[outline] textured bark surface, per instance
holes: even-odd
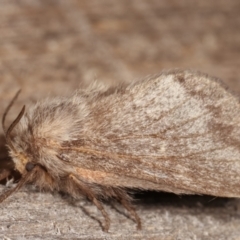
[[[66,95],[80,86],[96,79],[111,84],[124,81],[129,82],[146,75],[159,72],[164,69],[175,68],[189,68],[203,71],[223,79],[235,91],[240,92],[239,68],[240,64],[240,4],[238,0],[222,1],[176,1],[145,1],[141,0],[127,1],[76,1],[72,0],[64,1],[48,0],[44,1],[30,0],[11,1],[0,0],[0,116],[18,88],[22,88],[22,93],[8,116],[7,125],[11,122],[24,104],[29,104],[47,96]],[[116,204],[117,210],[109,204],[105,208],[110,215],[111,221],[110,233],[106,234],[101,229],[102,216],[92,204],[84,199],[74,204],[69,199],[58,194],[41,193],[27,186],[0,205],[0,239],[68,239],[72,238],[85,239],[240,239],[239,200],[231,200],[216,198],[195,196],[181,197],[165,194],[146,194],[138,196],[137,211],[143,222],[143,231],[136,231],[135,223],[124,215],[121,207]],[[8,159],[3,135],[1,130],[0,143],[0,171],[13,168]],[[0,192],[5,188],[1,185]]]

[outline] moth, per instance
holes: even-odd
[[[62,191],[77,199],[80,195],[85,195],[101,212],[104,217],[104,230],[108,231],[110,224],[110,219],[101,201],[103,199],[117,199],[135,220],[139,230],[141,226],[141,221],[132,203],[128,190],[150,190],[171,192],[177,194],[205,194],[222,197],[240,197],[240,107],[238,97],[231,93],[219,80],[202,73],[188,70],[174,70],[161,73],[130,84],[105,89],[94,87],[79,91],[70,97],[60,97],[41,101],[26,111],[24,106],[18,116],[8,128],[5,127],[5,118],[17,96],[12,100],[3,117],[2,121],[9,153],[22,177],[15,187],[2,194],[0,198],[0,202],[27,183],[33,183],[41,189],[53,191]]]

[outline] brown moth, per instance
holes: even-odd
[[[135,219],[140,230],[141,222],[131,202],[127,189],[153,190],[171,192],[178,194],[205,194],[224,197],[240,197],[240,108],[239,99],[227,90],[220,81],[199,72],[176,70],[162,73],[128,85],[102,90],[95,88],[79,91],[70,98],[55,98],[42,101],[26,111],[24,107],[16,119],[7,130],[4,125],[6,114],[15,100],[14,98],[3,116],[3,125],[9,152],[15,164],[15,168],[22,174],[22,178],[14,188],[2,194],[0,198],[0,203],[26,183],[33,183],[41,189],[45,189],[65,192],[76,198],[83,194],[89,198],[101,212],[105,219],[105,231],[109,230],[110,220],[102,204],[101,199],[117,199],[129,212]]]

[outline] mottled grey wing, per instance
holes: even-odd
[[[233,197],[240,197],[240,107],[238,98],[232,94],[218,81],[206,75],[189,71],[164,72],[157,76],[140,81],[109,95],[100,97],[92,102],[93,114],[88,124],[91,131],[88,132],[88,137],[77,144],[82,150],[78,150],[78,155],[73,154],[73,150],[68,152],[67,157],[78,167],[94,170],[98,173],[105,173],[102,177],[102,183],[115,185],[136,188],[161,190],[179,193],[194,193]]]

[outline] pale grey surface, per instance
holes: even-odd
[[[29,239],[134,239],[239,239],[240,233],[240,211],[238,210],[239,200],[227,200],[212,199],[215,204],[201,197],[189,198],[184,198],[180,200],[176,197],[170,195],[170,200],[175,202],[167,203],[161,200],[162,195],[155,195],[159,198],[147,202],[143,200],[137,204],[137,211],[142,218],[143,226],[143,231],[137,231],[135,223],[131,220],[109,205],[105,208],[110,215],[111,221],[111,225],[109,233],[104,233],[101,229],[100,222],[104,220],[96,208],[89,202],[83,199],[78,202],[74,205],[67,197],[63,197],[58,194],[41,193],[36,191],[32,188],[27,188],[15,194],[1,205],[0,222],[1,222],[0,235],[1,239]],[[124,212],[120,206],[116,205],[120,212]],[[164,196],[169,198],[169,195]]]
[[[127,1],[93,0],[89,1],[25,0],[14,1],[0,0],[0,116],[16,91],[21,87],[23,92],[8,116],[7,124],[14,118],[23,104],[28,104],[49,95],[65,95],[74,90],[82,83],[86,83],[95,79],[112,84],[123,81],[129,81],[153,73],[157,73],[166,68],[192,68],[203,71],[221,78],[235,90],[240,92],[239,68],[240,64],[240,4],[238,0],[222,1],[207,0],[199,1],[175,1],[139,0]],[[108,206],[106,207],[111,219],[111,226],[109,234],[103,233],[98,222],[85,214],[82,209],[68,204],[57,195],[22,190],[15,194],[0,206],[0,237],[4,239],[68,239],[72,238],[93,239],[240,239],[240,225],[239,200],[234,200],[218,205],[218,199],[211,201],[211,207],[197,203],[202,200],[194,198],[181,199],[175,198],[167,204],[163,204],[160,196],[151,204],[137,203],[137,210],[143,221],[143,231],[136,231],[134,223]],[[4,139],[0,135],[0,169],[6,168],[10,165],[4,160],[6,154]],[[96,219],[103,220],[102,216],[92,204],[83,200],[79,204],[88,210]]]

